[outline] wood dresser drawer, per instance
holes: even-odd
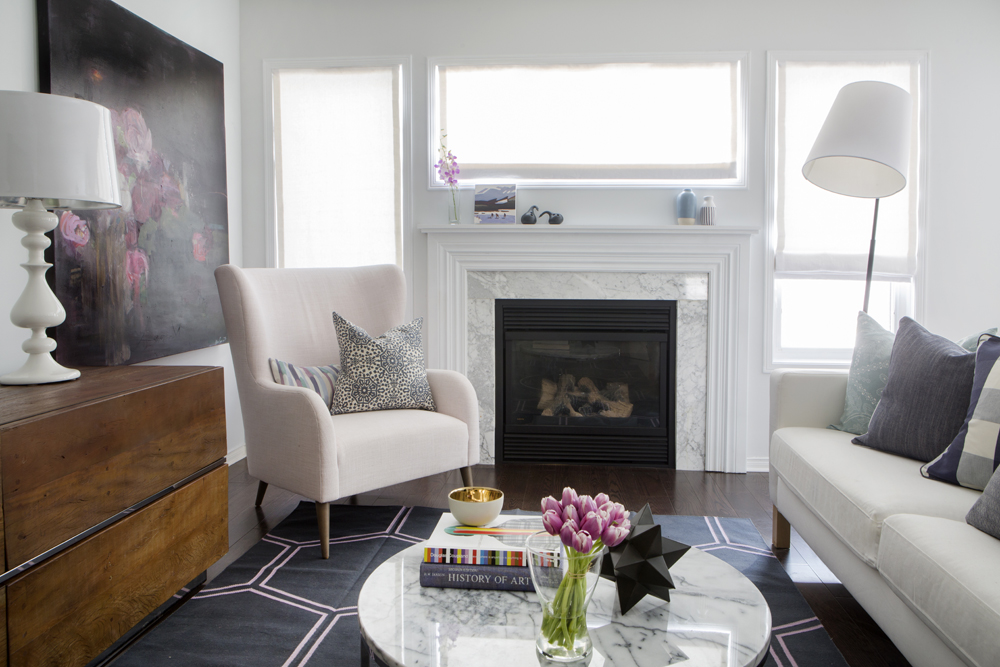
[[[85,665],[215,561],[228,550],[227,467],[219,467],[44,562],[7,585],[7,617],[9,665],[29,667]]]
[[[179,377],[176,368],[167,382],[155,380],[138,390],[90,400],[2,425],[0,429],[0,458],[7,569],[17,566],[226,456],[225,401],[221,368],[188,370],[188,375]]]

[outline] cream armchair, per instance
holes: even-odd
[[[339,348],[331,314],[334,310],[375,337],[404,322],[405,280],[397,266],[388,265],[330,269],[244,269],[224,264],[215,271],[233,358],[244,423],[249,474],[261,480],[256,502],[259,507],[269,483],[316,501],[322,557],[329,558],[329,503],[341,498],[460,467],[465,485],[472,485],[471,466],[479,462],[479,415],[475,391],[466,377],[454,371],[428,369],[427,374],[437,411],[397,410],[331,415],[319,394],[307,388],[286,386],[273,382],[268,357],[307,367],[339,363]]]

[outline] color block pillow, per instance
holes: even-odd
[[[332,365],[313,367],[299,366],[273,359],[269,359],[273,379],[277,383],[290,386],[297,386],[309,388],[319,393],[327,407],[331,407],[335,387],[340,370],[337,366]]]
[[[965,421],[958,434],[945,451],[933,461],[921,468],[922,474],[927,477],[983,491],[1000,462],[1000,358],[1000,338],[990,334],[979,346],[976,356],[976,363],[970,403]]]
[[[867,433],[851,440],[857,444],[927,462],[943,452],[959,432],[968,411],[975,369],[975,355],[943,337],[932,334],[912,319],[904,317],[900,321],[890,359],[887,383],[872,417]]]
[[[856,340],[850,368],[844,410],[839,423],[828,427],[855,434],[864,434],[868,429],[872,415],[880,399],[888,378],[888,368],[895,334],[885,330],[874,318],[863,312],[858,312]]]
[[[421,337],[422,317],[391,329],[378,338],[373,338],[361,328],[349,322],[334,311],[333,318],[336,328],[341,358],[341,374],[334,394],[332,412],[338,414],[378,410],[413,409],[436,410],[427,378]]]
[[[982,494],[966,515],[966,523],[1000,540],[1000,473],[994,473]]]

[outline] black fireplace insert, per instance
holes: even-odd
[[[496,299],[496,419],[495,448],[497,461],[675,467],[674,427],[675,418],[676,302],[659,300],[566,300]]]

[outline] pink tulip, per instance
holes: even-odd
[[[630,533],[630,525],[620,525],[610,524],[604,527],[601,538],[605,545],[609,547],[614,547],[621,543]]]
[[[597,511],[598,505],[592,497],[588,495],[584,495],[579,497],[579,503],[578,508],[582,516],[586,516],[588,513]]]
[[[590,533],[584,530],[581,530],[573,535],[572,544],[572,548],[579,552],[584,554],[589,553],[593,546],[594,541]]]
[[[600,508],[611,500],[607,494],[602,492],[596,495],[594,499],[597,506]]]
[[[562,498],[561,503],[564,509],[569,506],[576,506],[579,510],[579,497],[576,491],[570,487],[565,487],[562,493]]]
[[[582,530],[586,531],[593,536],[601,536],[605,524],[601,517],[597,512],[592,511],[587,513],[580,525]]]
[[[624,506],[620,503],[611,503],[611,506],[607,510],[609,521],[620,523],[628,518],[628,513]]]
[[[557,511],[549,509],[542,515],[542,522],[545,529],[550,535],[560,535],[560,531],[564,524],[563,520]]]
[[[576,506],[574,505],[568,505],[563,509],[562,518],[565,520],[572,520],[577,523],[579,523],[581,516]]]
[[[572,546],[573,537],[578,531],[578,526],[575,521],[570,520],[564,522],[560,530],[560,537],[562,542],[567,546]]]
[[[542,499],[541,504],[541,511],[544,513],[549,510],[553,510],[561,514],[562,512],[562,506],[555,498],[550,495]]]

